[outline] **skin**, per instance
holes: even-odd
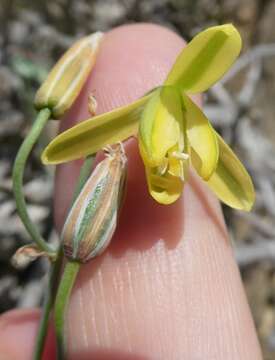
[[[240,359],[258,360],[262,358],[254,326],[230,243],[219,203],[197,176],[192,174],[180,200],[171,206],[159,206],[149,196],[145,182],[143,165],[138,154],[136,140],[127,141],[126,148],[129,164],[127,193],[118,228],[110,246],[104,255],[82,267],[71,298],[67,319],[67,332],[69,348],[69,359],[83,360],[92,358],[102,360],[197,359],[225,360]],[[119,27],[107,33],[94,70],[81,94],[61,126],[63,130],[88,116],[87,97],[92,91],[98,102],[98,114],[129,103],[163,81],[176,57],[184,45],[183,40],[171,31],[156,25],[141,24]],[[39,317],[39,310],[15,310],[2,315],[0,322],[0,353],[3,359],[16,360],[30,360]],[[61,228],[68,208],[80,165],[79,161],[58,167],[56,178],[55,197],[55,216],[57,227]],[[45,359],[54,358],[53,334],[50,330]]]

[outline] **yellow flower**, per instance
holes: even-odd
[[[254,190],[252,182],[247,172],[234,153],[215,131],[199,107],[187,95],[201,92],[206,90],[224,75],[238,56],[241,48],[241,40],[239,32],[230,24],[210,28],[198,34],[181,52],[162,86],[152,91],[132,104],[84,121],[56,137],[47,147],[42,156],[42,161],[46,164],[55,164],[76,159],[86,155],[94,153],[106,145],[125,140],[129,137],[138,134],[139,148],[145,167],[147,180],[150,194],[158,202],[162,204],[170,204],[177,200],[182,192],[184,183],[188,174],[190,162],[199,175],[223,202],[234,208],[249,211],[254,203]]]

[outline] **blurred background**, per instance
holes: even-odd
[[[205,110],[216,127],[239,155],[254,179],[257,192],[257,199],[254,211],[248,214],[224,208],[226,219],[263,350],[265,360],[270,360],[275,358],[275,157],[274,101],[275,97],[275,0],[117,0],[64,0],[32,1],[1,0],[0,5],[0,250],[0,312],[16,307],[36,306],[40,304],[44,284],[41,280],[46,270],[47,262],[39,261],[18,272],[10,264],[9,258],[19,246],[27,243],[29,239],[16,214],[11,188],[11,168],[18,148],[31,125],[34,114],[32,103],[35,91],[61,53],[78,37],[97,30],[107,30],[120,24],[144,21],[158,23],[170,28],[188,40],[199,31],[209,26],[233,21],[241,33],[244,43],[242,55],[227,76],[205,95]],[[41,166],[39,158],[40,150],[49,141],[50,131],[45,134],[33,154],[26,170],[25,189],[31,215],[47,239],[55,241],[51,209],[53,172]]]

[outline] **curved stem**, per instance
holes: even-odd
[[[30,218],[27,211],[26,204],[24,197],[23,190],[23,176],[26,162],[33,147],[37,141],[51,114],[51,111],[47,108],[40,111],[35,122],[20,148],[18,152],[14,163],[12,176],[13,182],[13,189],[18,213],[22,221],[33,240],[36,243],[40,250],[50,253],[54,252],[51,248],[41,236],[37,228],[33,223]]]
[[[80,263],[78,262],[68,261],[65,266],[64,270],[59,286],[57,293],[54,312],[55,326],[57,341],[57,360],[65,360],[65,341],[64,330],[65,316],[67,307],[72,289],[78,272],[80,267]]]

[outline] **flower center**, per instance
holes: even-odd
[[[183,182],[185,179],[185,175],[186,166],[188,162],[189,158],[189,154],[188,154],[184,152],[177,151],[173,151],[169,153],[168,152],[168,157],[163,158],[163,162],[157,169],[157,174],[161,176],[165,175],[166,171],[167,172],[172,175],[179,177]]]

